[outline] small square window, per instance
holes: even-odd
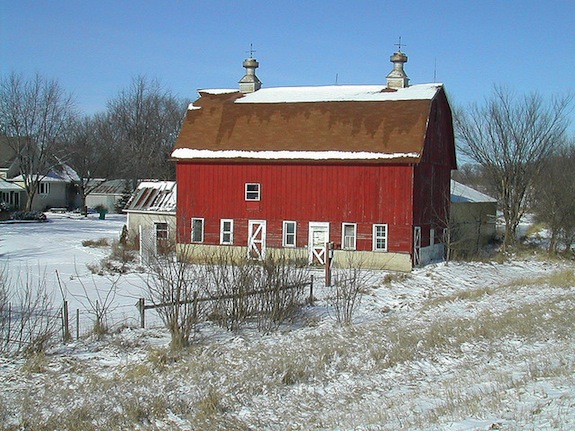
[[[373,251],[387,251],[387,240],[388,228],[387,224],[373,224]]]
[[[246,183],[245,186],[245,200],[248,201],[259,201],[261,197],[261,190],[260,183]]]
[[[168,238],[168,223],[162,222],[156,222],[155,225],[156,235],[156,239],[159,240],[167,240]]]
[[[192,226],[191,241],[196,243],[200,243],[203,242],[204,238],[204,219],[202,218],[192,218]]]
[[[283,221],[283,247],[296,247],[296,221]]]

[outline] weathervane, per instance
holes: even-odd
[[[401,47],[404,46],[404,47],[408,45],[403,44],[402,46],[401,40],[401,36],[399,36],[399,42],[393,45],[398,46],[398,52],[401,52]]]
[[[253,53],[256,52],[253,48],[253,44],[251,42],[250,45],[250,50],[245,52],[248,53],[249,53],[249,58],[253,58]]]

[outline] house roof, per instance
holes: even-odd
[[[126,181],[128,180],[122,179],[107,180],[101,179],[94,179],[93,182],[97,184],[94,188],[91,193],[92,195],[101,194],[109,194],[122,195],[126,187]]]
[[[65,164],[61,164],[52,168],[49,172],[45,175],[40,176],[42,182],[59,183],[71,183],[79,180],[79,176],[77,174],[72,168]],[[25,180],[22,174],[12,178],[12,180],[21,182]],[[35,174],[30,176],[35,179],[39,176]]]
[[[137,212],[141,211],[158,212],[176,212],[176,183],[173,181],[142,181],[135,190],[123,211],[129,212],[132,211]]]
[[[456,203],[468,202],[479,203],[481,202],[484,203],[488,202],[496,204],[497,200],[470,187],[460,183],[454,180],[451,180],[451,202]]]
[[[23,192],[24,188],[10,181],[0,178],[0,190],[6,192],[10,191]]]
[[[190,105],[172,155],[176,159],[217,159],[340,160],[372,160],[398,162],[417,162],[422,154],[432,102],[436,95],[443,90],[442,84],[421,84],[395,90],[390,90],[383,86],[353,86],[287,87],[263,89],[247,94],[234,90],[219,89],[199,91],[201,97]]]

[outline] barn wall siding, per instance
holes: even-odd
[[[341,245],[342,223],[357,223],[357,250],[372,250],[372,227],[374,223],[385,223],[389,225],[389,251],[410,252],[410,240],[405,241],[404,234],[411,231],[412,189],[412,167],[408,165],[363,165],[298,164],[202,163],[180,162],[178,166],[178,220],[187,220],[180,224],[179,242],[189,242],[191,217],[205,218],[205,243],[210,244],[219,244],[220,218],[234,219],[234,245],[247,246],[248,220],[267,220],[267,246],[272,247],[282,247],[283,220],[297,221],[297,246],[307,246],[309,222],[330,222],[330,240]],[[261,200],[257,202],[245,202],[245,183],[261,183]]]
[[[422,227],[422,236],[421,247],[433,246],[430,242],[430,230],[435,228],[436,242],[442,233],[443,229],[447,227],[449,217],[450,187],[451,170],[456,168],[455,150],[451,110],[444,92],[440,92],[431,105],[431,110],[422,160],[414,169],[414,225]]]

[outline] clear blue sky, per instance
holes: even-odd
[[[335,84],[337,74],[339,84],[383,84],[392,66],[389,60],[400,35],[409,59],[406,69],[412,83],[443,82],[453,103],[460,105],[482,100],[491,90],[494,83],[506,85],[520,93],[538,92],[558,94],[575,89],[575,0],[475,1],[412,1],[388,0],[304,1],[142,0],[138,1],[106,0],[93,1],[81,0],[0,0],[0,73],[4,76],[13,71],[30,77],[36,72],[59,81],[63,88],[75,95],[80,110],[88,114],[104,110],[107,101],[130,84],[132,77],[140,75],[158,79],[162,85],[178,96],[195,100],[198,88],[235,88],[244,71],[242,63],[252,42],[260,65],[257,73],[265,87]]]

